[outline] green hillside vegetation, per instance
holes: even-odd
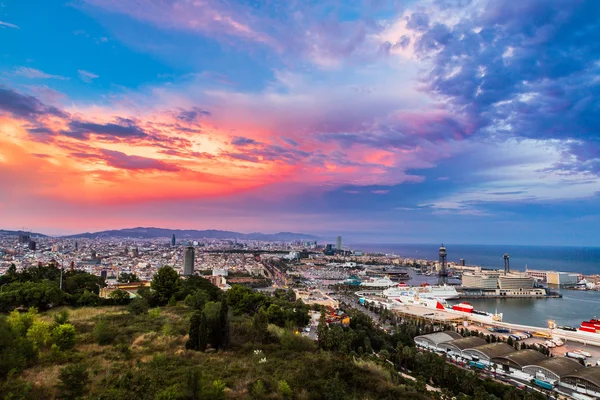
[[[26,311],[14,310],[0,317],[0,398],[5,399],[225,399],[229,398],[280,399],[426,399],[434,398],[481,399],[535,399],[537,395],[525,393],[489,380],[480,380],[471,372],[461,370],[444,362],[440,356],[416,352],[412,338],[427,327],[404,323],[393,336],[376,329],[369,318],[357,311],[350,311],[352,321],[350,327],[328,326],[321,320],[318,343],[297,333],[308,323],[310,308],[296,299],[292,291],[277,290],[273,295],[266,295],[238,285],[224,293],[202,278],[181,279],[170,267],[163,267],[154,278],[151,289],[141,290],[138,298],[124,305],[63,306],[41,311],[31,308]],[[411,370],[418,380],[404,379],[396,371],[401,368]],[[426,384],[446,387],[439,392],[427,392]],[[40,278],[46,286],[53,283],[52,279]]]

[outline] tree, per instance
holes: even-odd
[[[229,326],[229,309],[226,301],[222,299],[220,309],[220,315],[221,341],[221,348],[228,348],[229,346],[230,327]]]
[[[190,319],[190,323],[188,339],[186,343],[186,348],[192,350],[198,350],[200,341],[200,322],[202,318],[202,311],[196,311]]]
[[[185,305],[193,309],[198,310],[202,310],[207,302],[210,300],[210,296],[208,292],[204,290],[199,289],[192,293],[193,294],[188,294],[184,301]]]
[[[95,324],[93,331],[93,336],[95,341],[100,345],[106,345],[112,343],[115,337],[115,330],[111,327],[106,319],[102,319]]]
[[[140,282],[140,280],[138,276],[134,273],[121,273],[118,278],[117,280],[119,283],[123,283]]]
[[[76,331],[74,326],[70,324],[63,324],[54,327],[52,331],[52,337],[55,343],[60,350],[64,350],[73,348],[76,342]]]
[[[206,316],[207,315],[203,312],[202,312],[199,326],[198,343],[198,350],[204,352],[206,349],[208,342],[208,326]]]
[[[116,304],[122,305],[127,304],[130,300],[130,294],[126,291],[120,289],[116,289],[110,293],[109,296]]]
[[[58,388],[61,393],[61,398],[70,399],[76,399],[85,395],[87,386],[89,382],[89,375],[86,367],[81,364],[71,364],[60,370],[59,377],[60,381]]]
[[[77,301],[77,305],[80,306],[98,306],[101,301],[99,295],[94,292],[86,290],[84,290],[84,291]]]
[[[151,282],[151,287],[155,293],[156,299],[159,305],[164,305],[168,303],[171,298],[178,293],[181,284],[181,280],[177,272],[172,268],[168,266],[162,266],[154,276]]]
[[[134,315],[140,315],[145,314],[148,312],[149,306],[147,300],[143,298],[137,297],[139,298],[135,298],[129,305],[128,308],[130,313]]]
[[[254,335],[258,340],[259,342],[263,342],[266,339],[267,335],[268,321],[268,317],[266,313],[262,307],[253,317],[252,328]]]
[[[280,380],[278,384],[278,391],[281,396],[285,399],[289,399],[293,397],[293,392],[288,383],[284,380]]]

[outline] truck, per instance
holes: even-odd
[[[551,390],[555,389],[553,384],[542,380],[536,379],[534,379],[534,383],[538,386],[544,389]]]
[[[470,361],[469,364],[469,366],[474,367],[480,369],[485,369],[485,365],[482,363],[474,361]]]
[[[565,352],[565,356],[571,358],[579,360],[585,360],[586,358],[586,356],[582,354],[574,352]]]

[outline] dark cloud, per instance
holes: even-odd
[[[525,137],[539,139],[573,139],[585,145],[599,136],[600,116],[600,63],[600,8],[596,0],[559,0],[550,2],[543,0],[523,0],[516,2],[489,2],[484,9],[468,13],[456,25],[450,26],[440,23],[432,26],[420,36],[415,45],[416,52],[421,58],[429,60],[433,65],[424,78],[431,92],[443,99],[451,110],[461,116],[471,125],[474,132],[511,137]],[[586,151],[574,144],[570,149],[583,169],[594,168],[593,160],[600,160],[599,155],[593,151]],[[409,28],[421,32],[426,20],[419,14],[412,14]],[[445,8],[454,7],[450,2],[438,2]]]
[[[252,145],[257,145],[260,143],[253,139],[244,137],[234,137],[231,143],[232,145],[242,147]]]
[[[0,87],[0,112],[3,111],[10,114],[16,118],[26,119],[32,121],[37,119],[37,118],[49,115],[65,118],[69,115],[55,107],[47,106],[33,96],[23,95],[11,90]]]
[[[194,107],[189,110],[181,110],[176,114],[176,118],[184,122],[191,123],[195,122],[198,119],[202,117],[210,116],[211,114],[209,111],[203,110],[198,107]]]
[[[139,156],[127,155],[121,152],[103,149],[101,150],[102,158],[107,165],[120,169],[133,170],[156,170],[170,172],[176,172],[182,169],[176,165],[171,164],[158,160]]]
[[[64,135],[81,140],[88,140],[91,135],[95,135],[100,136],[105,139],[111,139],[144,138],[148,135],[133,120],[124,118],[117,118],[115,123],[111,123],[101,124],[90,122],[75,120],[68,122],[69,129],[60,132]]]

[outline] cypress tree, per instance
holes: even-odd
[[[199,327],[198,342],[198,350],[203,352],[206,350],[208,339],[208,325],[206,315],[203,311],[201,314]]]
[[[190,320],[189,337],[188,341],[186,343],[186,348],[193,350],[199,350],[200,328],[201,320],[204,314],[198,311],[192,315]]]
[[[220,316],[221,334],[221,348],[228,348],[229,344],[229,331],[228,308],[227,301],[223,300],[221,302]]]

